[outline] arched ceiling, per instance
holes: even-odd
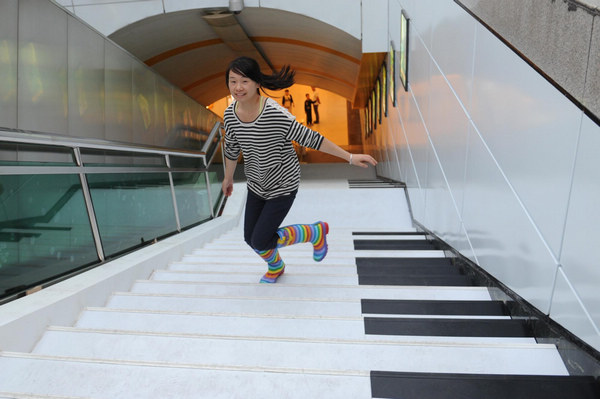
[[[229,94],[225,82],[225,71],[230,61],[239,55],[249,55],[260,59],[265,73],[269,72],[269,66],[277,70],[288,63],[295,70],[297,83],[321,88],[345,97],[354,103],[360,86],[361,62],[364,63],[360,40],[337,28],[312,18],[282,10],[246,7],[240,14],[232,14],[226,9],[196,9],[163,14],[144,19],[123,28],[110,35],[111,39],[144,62],[173,84],[179,87],[198,102],[207,105]]]

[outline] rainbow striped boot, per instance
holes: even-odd
[[[280,237],[277,248],[300,243],[311,242],[314,250],[313,255],[313,259],[318,262],[322,261],[326,256],[328,249],[326,236],[329,231],[328,223],[319,221],[313,224],[299,224],[282,227],[276,232]]]
[[[262,251],[255,250],[256,253],[267,262],[268,266],[268,270],[266,274],[261,278],[260,283],[275,283],[278,277],[283,274],[285,269],[285,265],[281,257],[277,248],[268,250]]]

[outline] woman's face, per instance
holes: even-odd
[[[228,87],[230,92],[233,98],[237,101],[241,102],[255,100],[257,96],[259,96],[258,90],[260,85],[249,78],[238,74],[233,71],[229,71]]]

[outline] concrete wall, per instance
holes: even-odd
[[[535,306],[600,351],[600,298],[597,294],[600,278],[598,267],[600,260],[596,242],[600,234],[600,215],[596,204],[600,202],[600,157],[600,126],[493,34],[453,1],[437,2],[417,0],[389,0],[389,40],[398,43],[400,13],[404,8],[410,20],[408,92],[397,84],[398,106],[390,106],[389,112],[367,143],[381,160],[378,171],[381,175],[406,182],[415,219]]]
[[[588,108],[596,117],[600,117],[600,2],[596,0],[542,0],[459,0],[467,7],[493,29],[514,46],[569,93]]]

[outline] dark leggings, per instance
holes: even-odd
[[[282,222],[288,213],[294,201],[297,190],[288,195],[266,200],[260,197],[248,190],[245,212],[244,227],[244,238],[247,244],[254,249],[261,251],[276,248],[278,237],[277,232]]]

